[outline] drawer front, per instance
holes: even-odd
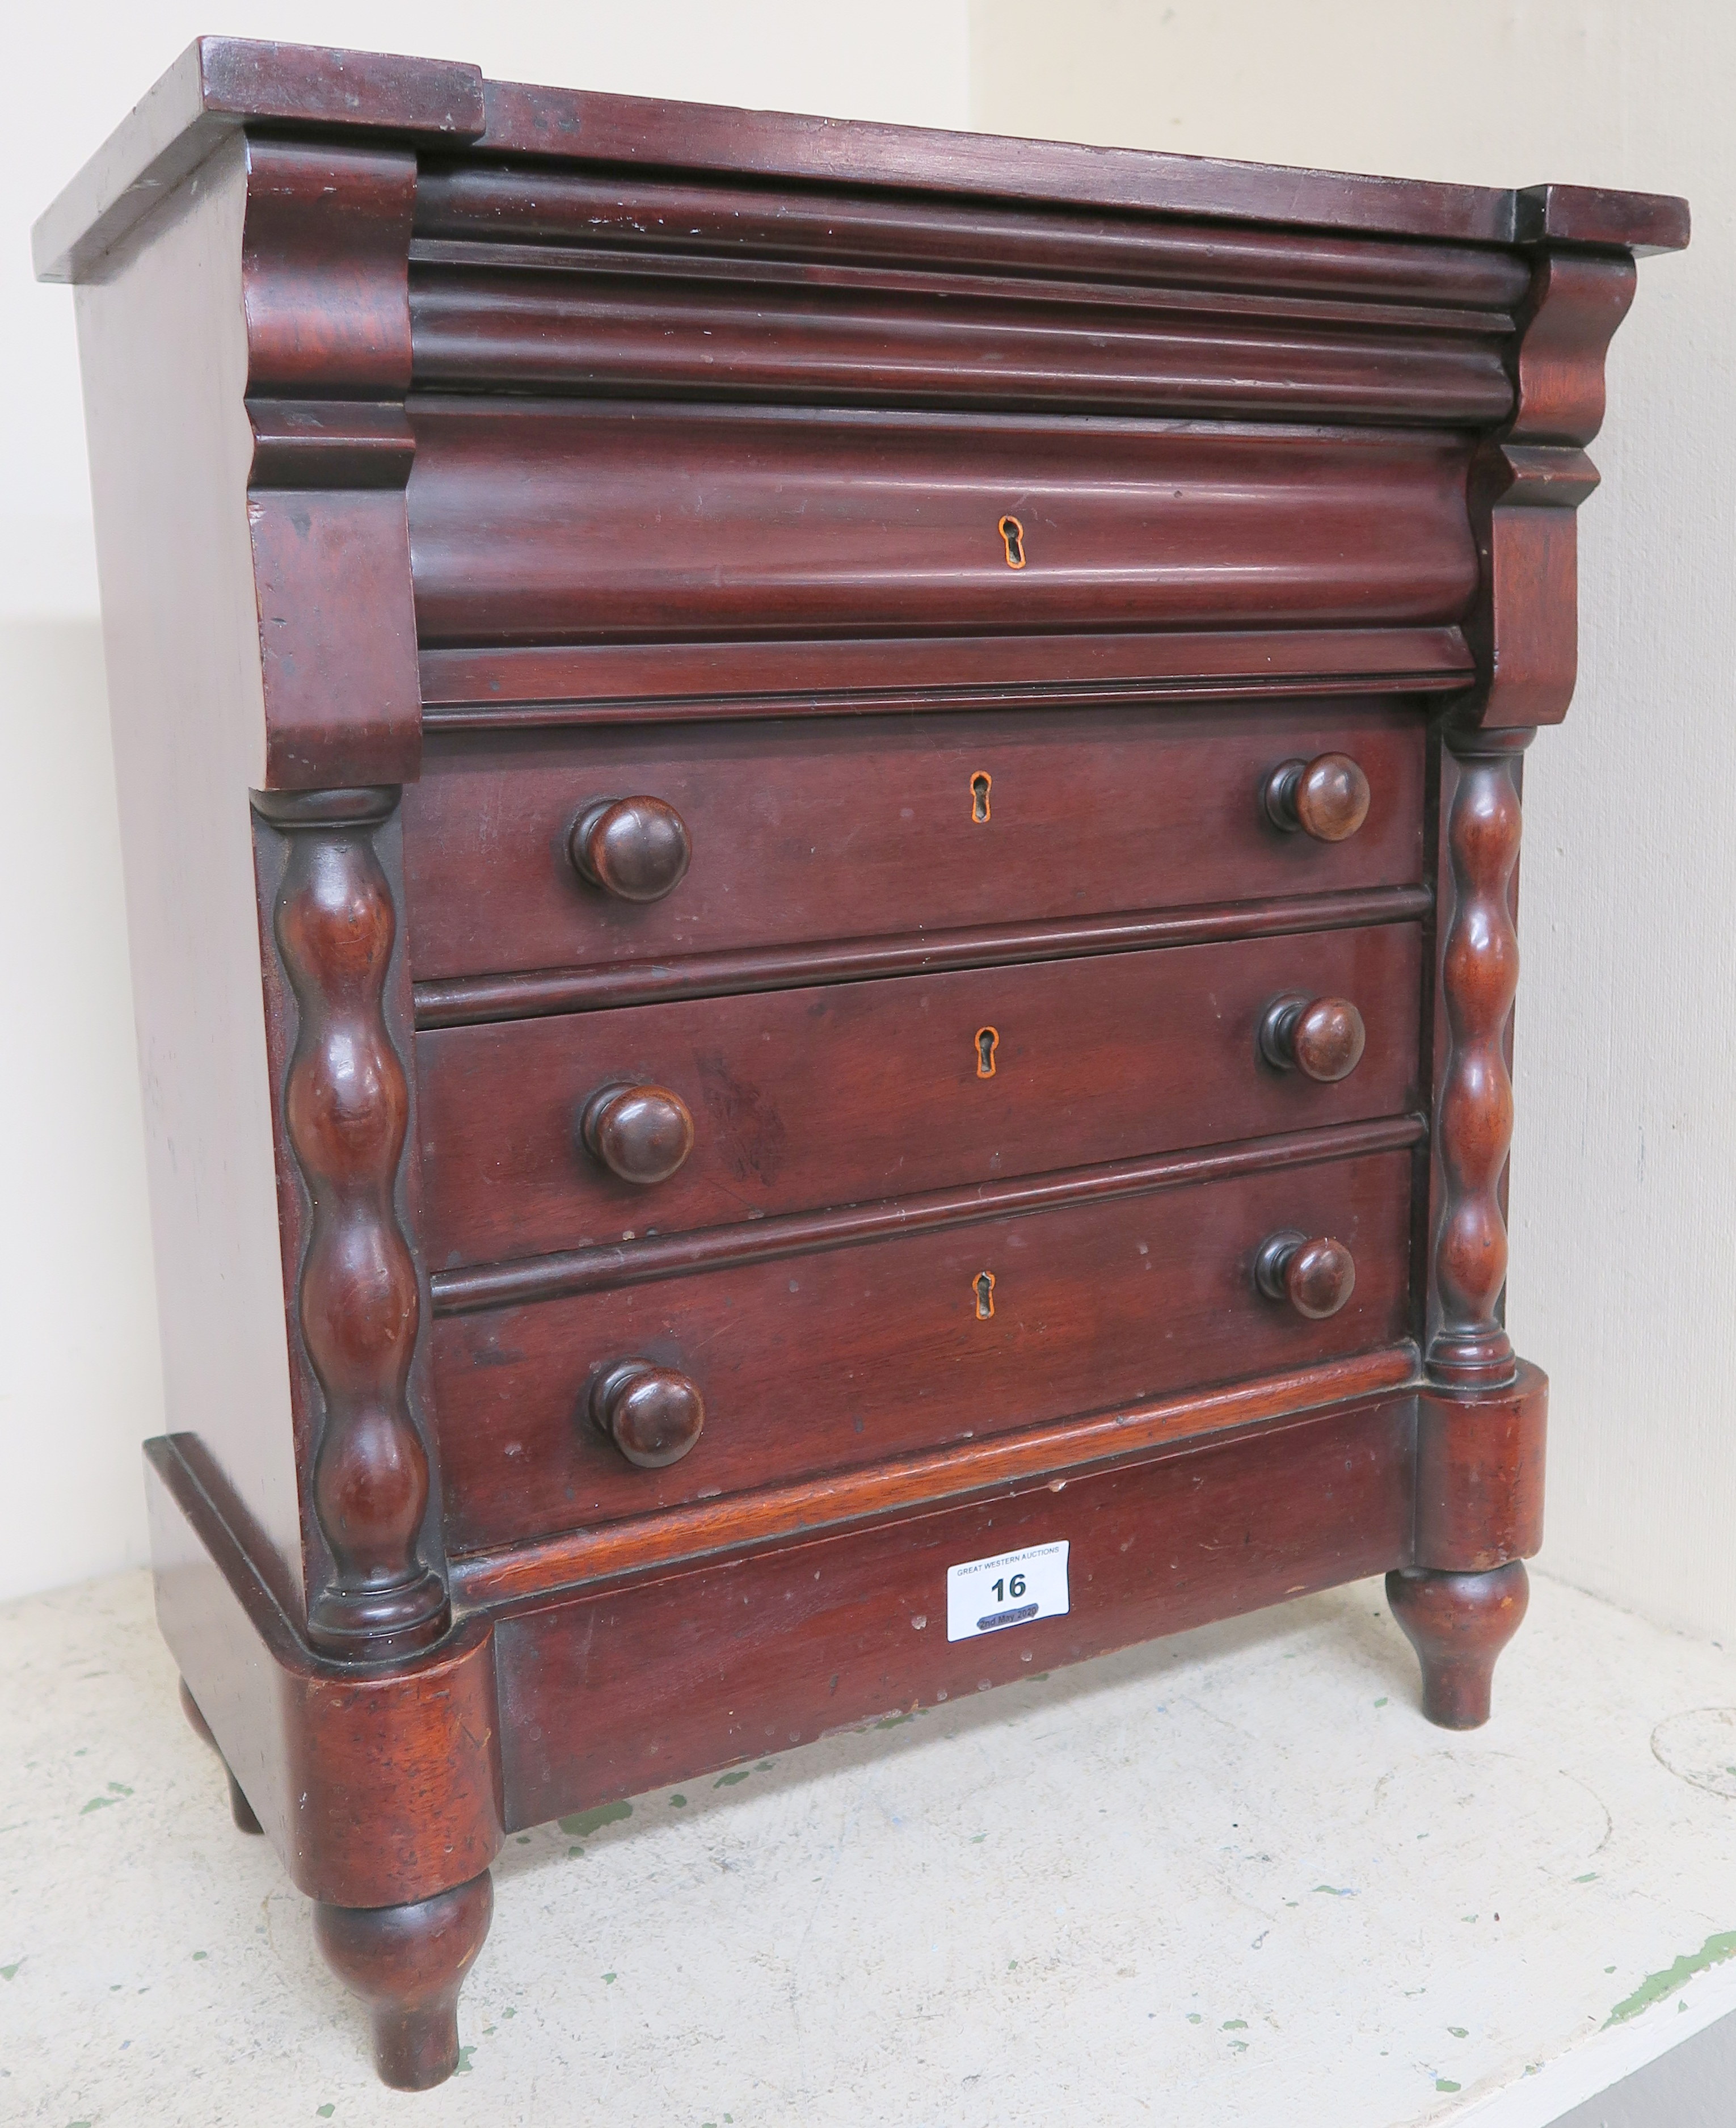
[[[1398,1114],[1416,1108],[1421,963],[1418,926],[1397,925],[720,998],[425,1033],[416,1040],[428,1257],[443,1268],[1127,1159],[1221,1141]],[[692,1148],[676,1172],[647,1185],[621,1178],[580,1142],[579,1119],[588,1101],[610,1086],[655,1088],[676,1097],[692,1119]],[[1274,1000],[1289,995],[1348,1000],[1362,1016],[1368,1046],[1348,1076],[1325,1084],[1262,1057],[1259,1030]]]
[[[1475,596],[1478,570],[1464,493],[1470,440],[1463,432],[1214,427],[1203,424],[945,416],[429,397],[411,403],[417,449],[407,496],[419,630],[425,644],[996,633],[1044,629],[1456,622]]]
[[[1402,1339],[1409,1331],[1408,1272],[1413,1154],[1401,1150],[1046,1211],[435,1322],[432,1351],[448,1544],[456,1551],[493,1547],[1159,1396],[1347,1356]],[[632,1359],[681,1371],[704,1397],[704,1428],[686,1456],[660,1471],[630,1466],[586,1413],[591,1385],[606,1370]],[[1353,1252],[1357,1282],[1347,1305],[1324,1320],[1309,1320],[1257,1290],[1252,1263],[1263,1240],[1287,1228],[1335,1238]]]
[[[418,979],[592,966],[711,953],[1411,883],[1422,877],[1425,722],[1414,710],[1337,704],[1255,712],[1132,710],[802,720],[429,740],[422,779],[405,790],[406,858],[413,971]],[[659,900],[626,901],[586,881],[567,853],[573,824],[601,800],[652,797],[679,814],[692,846],[685,875]],[[1260,801],[1262,779],[1282,762],[1330,752],[1351,755],[1370,785],[1367,819],[1346,840],[1326,842],[1273,826]]]

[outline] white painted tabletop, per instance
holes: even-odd
[[[1480,2128],[1537,2128],[1736,2003],[1736,1664],[1717,1646],[1670,1634],[1538,1576],[1530,1617],[1496,1670],[1495,1719],[1479,1733],[1449,1736],[1421,1720],[1414,1660],[1370,1583],[846,1735],[510,1840],[496,1869],[497,1917],[460,2003],[464,2069],[439,2092],[408,2099],[373,2082],[361,2013],[319,1962],[304,1902],[265,1845],[231,1828],[218,1766],[183,1723],[140,1572],[0,1610],[0,1657],[11,1744],[0,1769],[0,2120],[97,2128],[549,2123],[572,2128],[1032,2128],[1044,2122],[1364,2128],[1463,2120]]]

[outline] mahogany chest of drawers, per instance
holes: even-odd
[[[188,51],[38,226],[38,269],[78,285],[173,1432],[147,1447],[160,1621],[247,1829],[263,1829],[317,1910],[323,1948],[372,2008],[381,2073],[416,2088],[453,2067],[457,1990],[488,1924],[491,1861],[508,1831],[851,1724],[1380,1570],[1421,1660],[1431,1717],[1477,1723],[1539,1539],[1544,1381],[1515,1356],[1501,1322],[1522,749],[1568,705],[1575,662],[1574,520],[1636,253],[1686,242],[1681,202],[1562,188],[1492,192],[728,112],[486,83],[466,66],[205,40]]]

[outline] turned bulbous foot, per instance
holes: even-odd
[[[233,1820],[237,1828],[244,1833],[260,1836],[263,1829],[216,1743],[216,1739],[183,1679],[179,1684],[179,1701],[192,1728],[218,1755],[225,1774]]]
[[[486,1937],[492,1912],[491,1877],[486,1871],[466,1883],[417,1902],[364,1910],[320,1902],[315,1906],[315,1937],[330,1966],[370,2009],[375,2064],[382,2082],[399,2090],[425,2090],[444,2081],[457,2067],[459,2050],[455,2011],[459,1989]]]
[[[1432,1722],[1452,1729],[1477,1728],[1488,1720],[1494,1662],[1521,1623],[1529,1602],[1528,1576],[1522,1561],[1515,1560],[1489,1571],[1470,1574],[1402,1569],[1387,1574],[1385,1588],[1393,1615],[1419,1655],[1423,1679],[1423,1712]]]

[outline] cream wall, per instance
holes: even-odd
[[[1568,181],[1684,192],[1693,205],[1695,242],[1686,255],[1642,264],[1639,298],[1609,363],[1610,422],[1594,451],[1605,484],[1580,512],[1582,629],[1579,691],[1566,726],[1540,735],[1528,759],[1511,1323],[1519,1345],[1553,1375],[1547,1566],[1663,1622],[1736,1634],[1736,957],[1730,941],[1736,872],[1729,794],[1736,786],[1736,404],[1729,340],[1736,311],[1736,7],[1711,0],[1163,0],[1154,5],[994,0],[971,12],[972,124],[990,130],[1491,183]]]
[[[880,0],[872,11],[799,0],[637,0],[629,7],[529,0],[486,10],[443,0],[291,0],[275,7],[232,0],[215,9],[156,0],[65,0],[10,17],[5,47],[14,93],[0,146],[0,696],[10,796],[0,837],[0,991],[10,1002],[0,1058],[0,1598],[109,1570],[146,1556],[138,1442],[162,1427],[161,1392],[116,814],[70,292],[31,283],[27,231],[35,216],[192,36],[206,30],[462,58],[499,77],[956,127],[966,122],[965,0]]]

